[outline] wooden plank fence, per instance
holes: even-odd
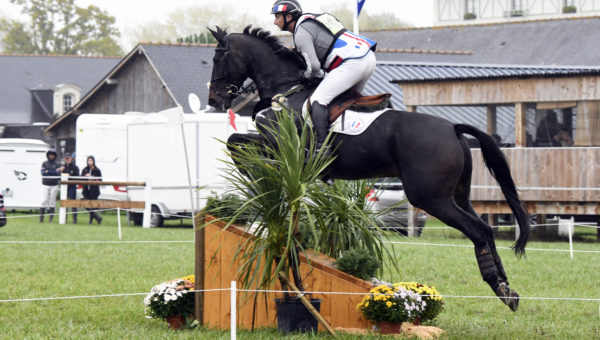
[[[196,260],[197,289],[211,289],[228,288],[231,281],[235,281],[240,261],[234,256],[238,246],[254,236],[245,232],[241,227],[233,225],[225,229],[225,223],[220,222],[211,216],[206,216],[206,226],[196,231],[204,235],[195,239],[204,241],[196,244]],[[372,287],[372,284],[342,272],[332,267],[333,259],[321,254],[309,253],[310,267],[305,257],[301,255],[301,269],[306,291],[363,293],[367,294]],[[237,300],[237,327],[245,329],[268,327],[276,327],[276,308],[274,299],[282,294],[268,293],[239,293]],[[321,315],[334,328],[366,328],[370,325],[360,312],[356,310],[356,306],[362,299],[364,295],[345,295],[315,294],[311,297],[321,299]],[[226,329],[230,328],[230,291],[224,291],[200,293],[203,308],[201,312],[203,324],[211,328]],[[281,290],[279,286],[272,286],[269,290]],[[204,258],[203,264],[197,260]],[[203,225],[199,220],[197,225]]]
[[[579,148],[506,148],[502,149],[508,160],[515,183],[520,189],[519,193],[523,201],[532,202],[581,202],[600,203],[600,151],[599,147]],[[503,201],[504,198],[499,188],[477,188],[477,186],[492,186],[497,187],[497,183],[493,178],[483,163],[480,149],[472,149],[473,163],[473,172],[472,185],[471,200],[476,201]]]

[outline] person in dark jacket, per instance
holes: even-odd
[[[47,160],[42,164],[41,171],[43,188],[41,208],[40,209],[40,222],[43,222],[45,212],[48,212],[49,216],[48,222],[52,222],[54,215],[56,203],[56,197],[58,189],[58,185],[60,180],[59,176],[63,169],[56,159],[58,153],[53,149],[49,149],[46,154]]]
[[[87,156],[87,166],[81,171],[81,176],[86,177],[96,177],[90,180],[100,181],[102,174],[99,168],[96,167],[95,162],[95,158],[92,156]],[[83,185],[82,195],[85,200],[97,200],[100,194],[100,187],[97,185]],[[87,208],[90,214],[89,220],[88,224],[92,224],[94,218],[99,225],[103,219],[95,212],[91,209]]]
[[[69,174],[69,177],[75,177],[79,176],[79,169],[70,153],[65,153],[64,158],[65,164],[62,173],[66,173]],[[68,185],[67,190],[67,198],[70,200],[76,200],[76,185]],[[77,224],[77,208],[71,208],[72,215],[73,219],[73,224]]]

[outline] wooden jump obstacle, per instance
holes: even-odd
[[[206,226],[195,231],[196,249],[196,283],[195,290],[203,290],[228,288],[231,281],[237,281],[236,276],[240,262],[234,258],[238,246],[253,236],[239,226],[233,225],[226,228],[224,223],[211,216],[207,216],[197,221],[197,226]],[[306,291],[321,292],[342,292],[367,294],[372,287],[372,284],[340,271],[333,267],[334,260],[324,255],[309,252],[310,267],[305,257],[301,255],[301,272]],[[237,296],[237,327],[245,329],[272,327],[276,327],[276,311],[275,298],[280,298],[282,294],[268,293],[241,293]],[[361,302],[364,295],[314,294],[310,297],[322,299],[320,313],[332,328],[367,328],[370,324],[355,307]],[[209,328],[230,329],[230,292],[226,291],[196,292],[196,318]],[[281,287],[275,285],[268,290],[281,290]],[[325,330],[320,323],[319,330]],[[255,310],[253,326],[253,310]],[[253,305],[256,297],[256,306]]]
[[[127,201],[105,200],[71,200],[67,199],[67,185],[94,185],[133,186],[139,186],[148,188],[145,182],[136,182],[85,180],[67,180],[68,176],[63,176],[63,179],[59,183],[61,186],[59,215],[59,224],[66,224],[66,208],[73,208],[100,209],[114,209],[118,208],[123,209],[144,209],[144,220],[143,224],[145,228],[149,227],[150,205],[145,203],[147,201]]]

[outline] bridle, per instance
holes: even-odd
[[[224,66],[220,76],[211,79],[211,84],[215,81],[225,79],[225,89],[227,90],[227,94],[230,98],[234,98],[244,93],[254,92],[250,89],[254,83],[251,83],[245,87],[243,86],[243,82],[235,81],[230,81],[229,66],[229,55],[231,54],[229,38],[227,34],[225,47],[217,47],[215,52],[219,53],[222,52],[223,54],[222,63]],[[230,99],[228,98],[224,98],[224,96],[217,93],[217,95],[225,99]]]
[[[289,80],[272,82],[258,87],[254,80],[245,86],[243,81],[234,81],[230,80],[229,65],[229,57],[231,54],[229,34],[226,36],[226,42],[224,47],[216,47],[216,53],[223,53],[222,62],[223,68],[219,75],[211,79],[210,84],[218,80],[225,80],[225,87],[227,94],[225,95],[216,93],[216,95],[224,99],[233,99],[242,94],[269,89],[274,89],[282,85],[295,83],[299,83],[299,79],[295,77]],[[291,74],[297,75],[297,71],[282,72],[279,76],[283,76]]]

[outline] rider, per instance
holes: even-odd
[[[292,32],[296,48],[306,61],[307,69],[300,72],[300,78],[308,80],[316,78],[324,78],[311,96],[311,116],[317,140],[316,151],[320,150],[327,136],[329,128],[329,116],[327,107],[335,97],[351,88],[357,92],[362,91],[374,71],[376,62],[374,52],[377,43],[369,39],[355,34],[347,30],[343,26],[336,18],[329,14],[303,14],[301,6],[297,0],[276,0],[271,11],[275,16],[274,24],[282,30]]]

